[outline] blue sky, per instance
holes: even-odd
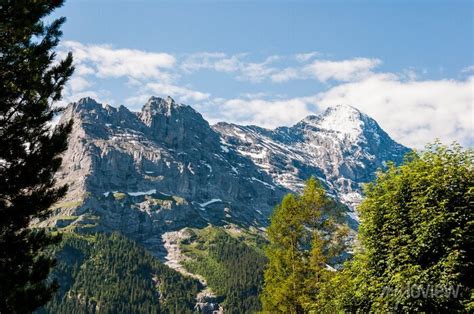
[[[165,96],[169,94],[179,101],[192,105],[212,123],[222,120],[245,124],[255,124],[269,128],[281,125],[291,125],[309,113],[317,113],[334,104],[347,103],[374,117],[390,135],[405,145],[420,147],[437,137],[446,142],[456,140],[471,147],[474,121],[474,1],[299,1],[293,2],[271,1],[89,1],[71,0],[54,14],[67,17],[60,52],[74,51],[78,70],[64,94],[66,102],[88,95],[113,105],[123,104],[137,111],[150,95]]]

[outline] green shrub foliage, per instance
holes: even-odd
[[[366,312],[370,311],[381,312],[395,311],[406,312],[472,312],[474,308],[472,287],[474,282],[473,262],[474,216],[473,206],[474,196],[473,150],[463,150],[457,143],[449,147],[436,143],[428,146],[424,152],[408,154],[405,164],[398,167],[390,164],[387,170],[379,173],[375,182],[368,185],[365,190],[366,197],[359,208],[361,219],[359,238],[360,246],[354,260],[337,276],[339,292],[333,295],[334,306],[345,310]]]

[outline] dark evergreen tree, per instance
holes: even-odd
[[[56,287],[54,283],[45,280],[54,262],[45,252],[45,248],[58,241],[58,237],[54,237],[42,230],[28,228],[33,220],[45,218],[51,205],[64,195],[67,187],[55,188],[53,176],[62,163],[59,154],[66,149],[67,136],[71,128],[71,124],[59,126],[53,130],[49,124],[59,109],[53,109],[53,104],[60,100],[63,87],[73,71],[71,54],[58,63],[54,51],[61,35],[60,27],[66,19],[59,18],[46,25],[42,20],[62,4],[62,0],[0,0],[0,7],[0,309],[0,313],[29,312],[48,301]]]

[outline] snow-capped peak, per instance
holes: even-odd
[[[348,105],[336,105],[338,106],[329,107],[321,114],[317,116],[310,116],[303,120],[305,122],[313,126],[315,126],[321,129],[337,132],[340,138],[347,137],[353,140],[359,138],[362,133],[365,124],[363,114],[357,109]]]

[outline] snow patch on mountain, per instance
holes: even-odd
[[[339,140],[343,140],[345,135],[352,140],[355,140],[360,137],[364,126],[364,122],[362,118],[362,114],[356,109],[348,105],[339,105],[334,107],[329,107],[326,112],[314,119],[311,118],[303,120],[325,130],[337,132]]]
[[[198,204],[203,208],[204,208],[209,205],[217,202],[222,202],[222,200],[217,198],[213,199],[212,199],[204,203]]]

